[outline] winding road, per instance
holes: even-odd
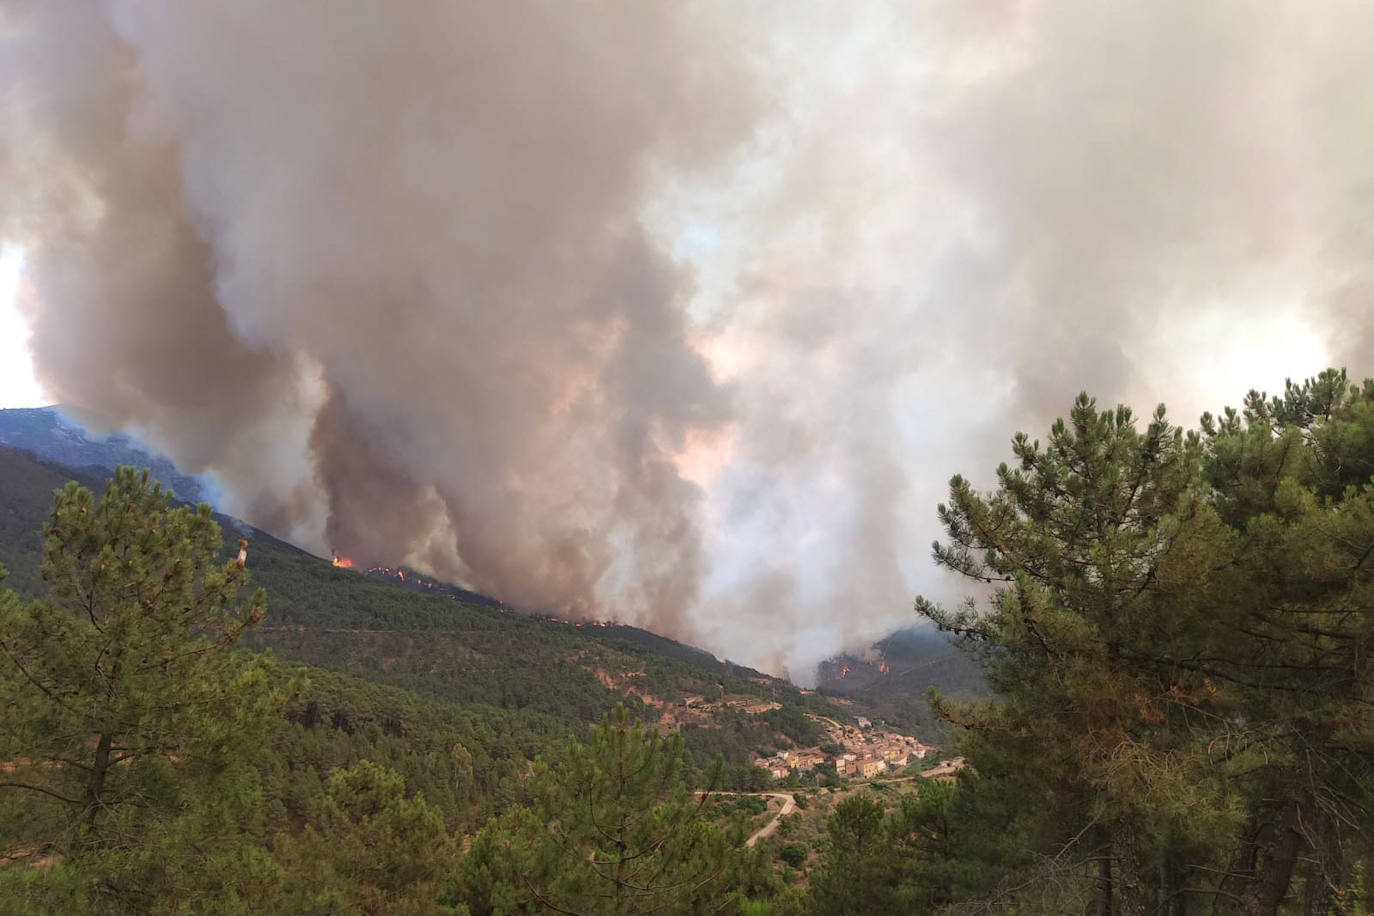
[[[760,840],[771,836],[776,830],[782,817],[791,813],[795,808],[795,800],[791,794],[781,793],[748,793],[757,794],[766,797],[778,798],[784,800],[780,811],[771,821],[751,835],[746,842],[746,846],[752,847]]]
[[[795,800],[792,794],[777,792],[724,792],[720,791],[708,792],[694,792],[698,796],[708,795],[721,796],[738,796],[745,795],[781,799],[783,803],[780,810],[771,821],[755,832],[746,840],[746,846],[751,847],[755,845],[757,841],[771,836],[776,830],[781,818],[793,812],[796,808]]]

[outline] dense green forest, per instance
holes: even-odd
[[[221,526],[252,538],[250,565],[253,578],[270,596],[263,622],[243,635],[244,647],[272,650],[281,658],[412,691],[428,699],[486,712],[500,711],[518,732],[543,714],[537,733],[548,735],[547,721],[558,721],[565,736],[623,703],[642,719],[671,726],[674,711],[687,696],[751,698],[782,703],[783,708],[760,718],[723,706],[686,724],[689,759],[703,767],[719,752],[735,767],[744,766],[759,747],[775,747],[780,740],[805,745],[819,740],[815,724],[802,715],[806,710],[833,717],[844,713],[822,698],[804,695],[791,684],[629,626],[575,627],[547,618],[500,610],[500,603],[451,588],[439,594],[402,588],[396,579],[338,569],[286,543],[219,515]],[[32,455],[0,447],[0,562],[10,573],[9,585],[23,597],[36,598],[45,593],[38,571],[52,492],[73,477],[94,490],[104,485],[86,474],[36,461]]]
[[[728,745],[731,728],[654,730],[668,708],[642,699],[711,683],[719,694],[783,697],[787,687],[559,625],[422,595],[328,569],[283,545],[249,544],[246,564],[208,510],[176,506],[142,474],[123,469],[98,498],[76,482],[59,491],[42,534],[6,549],[36,570],[0,594],[0,686],[6,709],[0,752],[0,907],[6,912],[559,913],[940,913],[1367,913],[1374,842],[1374,387],[1334,371],[1181,429],[1160,408],[1144,421],[1081,396],[1044,441],[1018,434],[990,492],[953,478],[935,561],[967,578],[976,597],[951,608],[918,598],[916,611],[957,640],[997,693],[985,701],[932,695],[932,709],[959,734],[966,765],[954,780],[806,790],[773,837],[748,846],[742,826],[757,806],[701,796],[727,783],[727,761],[690,745],[704,731]],[[591,663],[524,673],[495,666],[505,639]],[[810,741],[800,693],[772,717],[739,726]],[[318,595],[333,582],[389,592],[336,610]],[[469,677],[430,675],[449,652]]]

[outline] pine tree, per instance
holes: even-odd
[[[827,836],[825,844],[825,866],[815,877],[810,889],[813,913],[837,916],[899,912],[894,851],[886,842],[883,806],[874,798],[864,792],[839,801],[827,822]]]
[[[536,762],[528,786],[534,804],[513,808],[481,830],[460,866],[446,900],[468,904],[473,913],[546,912],[588,914],[664,913],[669,914],[732,912],[738,909],[740,876],[731,870],[738,853],[728,846],[725,835],[704,817],[705,796],[693,797],[682,780],[681,738],[664,739],[634,722],[620,706],[593,731],[589,744],[572,739],[563,758],[555,764]]]
[[[21,863],[0,872],[0,883],[23,883],[26,893],[69,893],[107,911],[152,908],[159,894],[217,893],[216,907],[226,912],[269,896],[277,878],[267,854],[243,837],[260,826],[261,789],[246,756],[259,745],[280,698],[267,687],[264,658],[242,658],[230,650],[237,639],[263,616],[263,593],[241,600],[249,575],[241,562],[221,559],[221,534],[208,509],[172,508],[169,494],[149,482],[148,474],[121,467],[100,500],[74,482],[58,492],[48,524],[42,573],[50,598],[25,605],[8,595],[0,600],[0,680],[5,692],[0,806],[8,857]],[[22,867],[37,860],[48,864],[43,870]]]
[[[1205,742],[1194,726],[1197,719],[1216,713],[1205,676],[1157,658],[1159,646],[1188,641],[1195,623],[1188,609],[1198,607],[1224,529],[1206,503],[1200,438],[1170,424],[1161,405],[1142,432],[1127,407],[1104,412],[1082,394],[1065,422],[1056,422],[1045,445],[1019,433],[1012,442],[1017,464],[998,467],[996,491],[980,496],[962,476],[952,479],[950,503],[938,509],[950,541],[934,546],[936,562],[992,588],[991,603],[985,610],[971,603],[952,613],[920,600],[918,611],[961,638],[984,662],[989,681],[1005,701],[960,709],[941,703],[942,714],[969,729],[967,756],[982,778],[984,792],[1015,806],[1042,873],[1043,885],[1069,895],[1059,906],[1080,906],[1073,894],[1095,892],[1098,912],[1144,913],[1154,892],[1169,897],[1171,888],[1157,888],[1160,862],[1228,826],[1229,808],[1214,801],[1221,790],[1205,765]],[[1096,873],[1091,882],[1083,880],[1090,865]]]
[[[1352,386],[1344,372],[1330,370],[1299,385],[1288,383],[1281,398],[1250,392],[1241,411],[1226,410],[1220,419],[1202,418],[1209,449],[1209,472],[1222,513],[1243,537],[1211,609],[1216,636],[1192,661],[1237,701],[1244,715],[1233,722],[1226,741],[1248,762],[1241,784],[1250,804],[1221,888],[1239,912],[1272,912],[1286,897],[1296,876],[1301,873],[1309,912],[1324,911],[1349,880],[1361,851],[1367,856],[1374,839],[1374,676],[1368,661],[1374,638],[1374,381]]]
[[[840,801],[827,823],[824,863],[811,878],[811,911],[819,916],[842,914],[881,916],[892,913],[933,913],[954,903],[970,881],[978,881],[980,866],[967,847],[976,822],[961,805],[963,795],[954,783],[937,780],[920,783],[917,793],[902,795],[895,811],[887,814],[877,799],[861,793]]]
[[[433,912],[438,881],[451,866],[454,848],[438,813],[419,796],[406,798],[402,776],[390,769],[365,760],[330,775],[320,808],[302,832],[277,836],[277,856],[285,862],[290,874],[283,910],[298,914],[396,914]]]
[[[1081,396],[1067,423],[1056,423],[1046,447],[1019,435],[1013,443],[1018,465],[999,468],[997,490],[983,496],[955,477],[949,505],[939,509],[950,541],[935,547],[938,562],[992,588],[988,608],[971,603],[952,614],[920,600],[917,609],[976,651],[1002,701],[973,707],[936,703],[943,716],[968,728],[964,750],[978,774],[976,810],[1026,837],[1011,903],[1062,909],[1087,905],[1099,913],[1183,912],[1205,901],[1215,913],[1271,914],[1292,899],[1300,878],[1306,912],[1321,913],[1347,888],[1374,844],[1374,671],[1367,662],[1374,637],[1374,385],[1354,386],[1333,370],[1271,399],[1252,391],[1243,410],[1203,417],[1201,436],[1171,427],[1160,409],[1144,432],[1137,432],[1125,408],[1103,413]],[[1059,897],[1028,900],[1037,885]],[[1096,862],[1095,881],[1083,870]]]

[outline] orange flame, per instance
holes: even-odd
[[[880,662],[879,669],[880,673],[885,674],[889,673],[889,664],[884,660]]]
[[[337,568],[350,569],[355,565],[351,559],[334,554],[332,560],[332,565]]]
[[[842,667],[840,678],[846,678],[850,670],[848,665]]]

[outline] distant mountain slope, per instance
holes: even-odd
[[[75,476],[72,471],[38,460],[26,452],[0,447],[0,563],[9,573],[4,585],[29,598],[38,597],[42,590],[37,568],[41,560],[43,542],[42,527],[51,508],[54,492]]]
[[[894,633],[863,656],[841,656],[822,664],[817,695],[804,694],[792,685],[642,629],[618,624],[576,624],[552,616],[513,612],[494,599],[403,570],[346,571],[238,520],[220,516],[230,548],[240,533],[250,539],[249,566],[269,594],[268,619],[252,641],[287,658],[419,692],[443,701],[539,712],[564,719],[593,720],[618,700],[666,727],[708,736],[736,762],[747,758],[755,745],[773,745],[779,731],[800,743],[812,738],[800,711],[884,719],[936,744],[949,735],[931,720],[925,697],[929,685],[961,699],[987,693],[976,667],[937,634],[915,628]],[[6,585],[31,598],[43,592],[37,571],[42,549],[41,529],[55,490],[74,478],[99,492],[108,473],[102,466],[74,470],[0,445],[0,562],[11,572]],[[0,411],[0,430],[27,430],[25,441],[83,460],[139,463],[147,452],[122,452],[65,431],[54,410]],[[749,717],[724,700],[730,696],[780,702],[783,708],[765,717]],[[688,697],[719,700],[709,714],[685,708]]]
[[[860,655],[846,654],[828,660],[820,666],[819,692],[825,695],[855,701],[890,722],[910,728],[920,733],[944,737],[949,733],[933,721],[926,698],[928,689],[933,687],[941,693],[955,699],[964,700],[988,696],[989,690],[977,666],[941,634],[925,627],[914,626],[897,631],[874,645],[868,652]]]
[[[97,475],[121,465],[130,465],[149,469],[152,477],[174,492],[179,499],[196,504],[204,498],[204,488],[198,480],[182,473],[166,458],[147,449],[132,437],[121,433],[102,438],[88,436],[80,427],[64,418],[56,406],[37,408],[0,409],[0,444],[32,452],[40,458],[77,470],[97,469]]]
[[[288,659],[406,689],[450,704],[536,713],[564,722],[571,734],[621,701],[647,720],[687,735],[688,747],[708,756],[720,750],[734,763],[745,763],[759,747],[815,744],[819,730],[806,711],[834,717],[845,713],[819,696],[806,695],[790,683],[716,660],[710,654],[632,627],[583,625],[510,611],[483,597],[479,603],[450,594],[413,591],[390,575],[372,576],[340,568],[235,520],[221,517],[228,549],[236,549],[236,530],[250,539],[248,566],[268,594],[267,617],[248,642]],[[88,473],[71,471],[14,449],[0,447],[0,560],[12,573],[8,584],[30,597],[42,592],[37,570],[41,552],[41,529],[50,509],[53,491],[75,477],[98,492],[104,482]],[[751,715],[747,710],[777,702],[780,707]]]

